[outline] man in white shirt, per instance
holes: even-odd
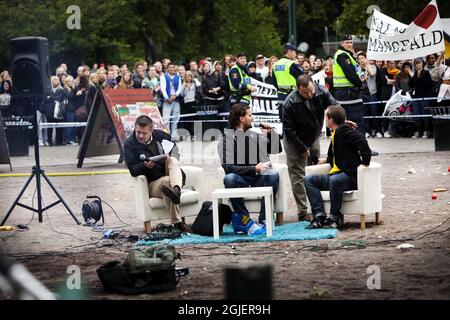
[[[177,140],[177,135],[176,131],[180,117],[180,105],[178,99],[181,93],[182,89],[182,84],[180,76],[175,72],[177,72],[175,64],[169,63],[167,68],[167,72],[161,76],[161,92],[163,96],[164,101],[163,106],[163,120],[165,125],[170,131],[172,139]]]
[[[264,82],[269,73],[269,69],[265,64],[265,59],[264,55],[260,54],[259,53],[256,57],[256,69],[255,73],[261,74],[260,75],[263,81]]]

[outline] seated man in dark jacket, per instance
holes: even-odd
[[[183,174],[178,162],[179,157],[176,145],[167,158],[157,161],[152,161],[148,158],[164,154],[164,150],[162,144],[163,140],[170,140],[171,136],[162,130],[153,129],[153,122],[150,117],[143,115],[136,118],[134,134],[127,138],[124,144],[124,152],[125,160],[131,175],[134,177],[141,175],[145,175],[149,183],[149,196],[163,199],[166,207],[171,215],[171,221],[180,231],[190,232],[190,228],[182,222],[179,210],[179,206],[181,193],[181,189],[183,182]]]
[[[271,168],[269,154],[276,154],[282,151],[279,134],[274,131],[270,126],[266,125],[261,126],[262,135],[251,129],[253,121],[251,109],[248,104],[238,103],[231,108],[229,118],[230,129],[225,129],[223,137],[219,140],[218,147],[218,151],[222,166],[225,172],[224,184],[226,188],[263,187],[269,186],[273,187],[273,194],[275,198],[278,187],[279,179],[278,173]],[[231,199],[231,201],[234,211],[242,213],[249,213],[242,198]],[[259,223],[264,223],[265,219],[265,211],[264,200],[262,200],[259,218]]]
[[[362,164],[366,166],[370,165],[371,155],[371,151],[365,138],[362,134],[345,124],[346,114],[344,109],[340,106],[329,106],[326,111],[326,119],[327,125],[332,131],[332,140],[329,147],[327,161],[332,167],[328,175],[312,175],[306,176],[304,182],[308,199],[311,205],[313,215],[314,219],[307,228],[312,229],[323,228],[338,228],[341,214],[342,199],[344,191],[357,189],[357,167]],[[320,190],[329,190],[331,204],[330,215],[327,219]]]

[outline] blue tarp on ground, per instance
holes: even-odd
[[[273,237],[267,238],[265,234],[257,237],[252,237],[242,234],[235,234],[231,225],[224,225],[224,233],[220,235],[219,239],[215,239],[212,237],[198,235],[189,233],[190,234],[185,234],[180,238],[169,240],[165,240],[163,241],[175,245],[200,244],[213,243],[253,242],[284,241],[307,240],[328,239],[335,238],[338,230],[332,229],[322,229],[310,230],[305,227],[309,225],[309,222],[299,222],[295,223],[287,223],[280,226],[276,226],[273,231]],[[153,245],[155,241],[145,241],[141,240],[136,245]]]

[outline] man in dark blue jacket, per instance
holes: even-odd
[[[179,166],[178,159],[179,157],[176,145],[169,154],[169,156],[158,161],[152,161],[148,158],[165,154],[162,144],[163,140],[170,140],[170,135],[161,130],[153,129],[153,122],[150,117],[143,115],[136,118],[134,134],[127,138],[124,144],[124,152],[125,160],[131,175],[134,177],[141,175],[145,175],[149,184],[149,196],[163,199],[166,207],[171,215],[171,221],[180,231],[190,232],[190,228],[182,222],[179,210],[179,206],[181,193],[181,188],[183,184],[183,172]]]
[[[280,135],[268,125],[262,125],[261,129],[262,135],[251,129],[253,121],[251,109],[247,104],[242,103],[238,103],[231,108],[229,118],[230,129],[225,129],[222,139],[218,142],[218,151],[222,166],[225,172],[224,184],[226,188],[263,187],[269,186],[273,187],[273,194],[275,198],[278,187],[279,179],[278,173],[272,169],[270,161],[269,154],[276,154],[282,151],[280,140]],[[242,198],[231,199],[231,201],[234,211],[241,213],[249,213]],[[263,223],[265,219],[264,198],[261,202],[261,209],[258,222]]]
[[[344,191],[357,189],[357,169],[360,164],[367,166],[370,164],[371,156],[371,150],[364,136],[359,132],[345,124],[346,116],[345,110],[340,106],[334,105],[328,107],[326,111],[326,119],[327,125],[332,131],[332,140],[329,147],[327,161],[331,167],[329,174],[325,175],[310,175],[305,177],[304,182],[308,199],[310,203],[314,219],[307,228],[312,229],[323,228],[338,228],[341,214],[342,199]],[[323,200],[320,191],[329,189],[331,205],[330,214],[328,219],[325,212]]]

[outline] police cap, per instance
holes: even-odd
[[[238,54],[237,52],[236,58],[245,57],[246,57],[246,56],[245,52],[239,52]]]
[[[290,43],[286,43],[284,46],[284,50],[290,50],[297,51],[297,49],[294,45]]]
[[[352,36],[348,34],[345,34],[341,36],[340,41],[346,41],[353,40]]]

